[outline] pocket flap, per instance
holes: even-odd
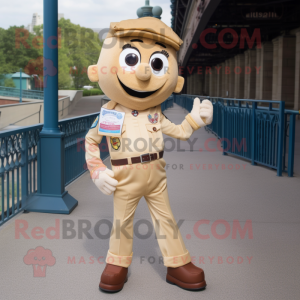
[[[159,131],[161,128],[161,124],[159,123],[155,123],[157,124],[146,124],[146,127],[148,131],[154,133],[152,132],[156,132]]]

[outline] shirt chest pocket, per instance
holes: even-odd
[[[162,136],[161,125],[160,123],[155,123],[157,124],[146,124],[146,128],[148,132],[149,138],[153,139],[152,140],[152,141],[157,140],[157,139],[162,140]]]

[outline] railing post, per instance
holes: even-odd
[[[20,68],[20,103],[22,103],[22,68]]]
[[[251,139],[251,164],[254,165],[255,165],[255,151],[257,135],[256,134],[256,116],[257,102],[252,102],[252,114]]]
[[[28,132],[24,132],[24,135],[22,141],[22,153],[21,160],[22,164],[21,171],[21,189],[22,197],[21,195],[22,203],[22,207],[23,209],[26,204],[26,202],[28,194],[28,181],[29,183],[28,176]]]
[[[284,116],[285,102],[283,101],[281,101],[279,107],[279,127],[278,144],[277,163],[277,176],[282,176],[283,163],[283,150],[284,132]]]
[[[55,72],[48,74],[44,70],[44,126],[40,133],[39,148],[39,168],[40,172],[39,177],[39,192],[30,196],[25,209],[28,211],[53,213],[68,214],[77,206],[78,201],[68,194],[65,190],[65,173],[64,168],[65,162],[64,158],[65,148],[65,134],[61,132],[58,126],[58,0],[44,0],[44,54],[44,66],[50,66]]]
[[[38,139],[37,148],[37,193],[40,193],[41,189],[41,173],[42,175],[41,168],[41,146],[40,139]]]
[[[284,128],[283,145],[283,167],[282,171],[285,172],[286,168],[285,162],[286,160],[286,152],[287,140],[286,136],[287,130],[287,126],[288,122],[287,118],[287,114],[284,114]]]
[[[222,154],[225,155],[226,155],[225,150],[224,151],[225,147],[225,124],[226,126],[225,121],[226,116],[225,113],[226,109],[225,105],[225,101],[223,104],[222,111],[222,134],[221,138],[223,147],[223,151]]]
[[[291,114],[290,116],[289,133],[289,141],[288,160],[288,175],[289,177],[293,177],[294,165],[294,157],[295,139],[295,122],[296,116],[295,114]]]

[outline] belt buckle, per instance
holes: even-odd
[[[151,158],[150,153],[148,153],[140,155],[141,164],[142,163],[144,163],[152,161],[151,160]],[[148,155],[149,156],[149,160],[144,160],[143,162],[143,157]]]

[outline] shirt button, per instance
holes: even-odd
[[[157,131],[157,128],[155,127],[153,127],[153,131]]]

